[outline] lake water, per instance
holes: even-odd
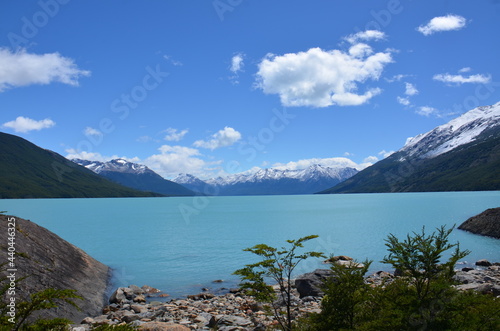
[[[401,193],[383,194],[217,197],[81,199],[0,200],[0,209],[17,216],[28,219],[52,231],[114,269],[114,286],[145,285],[156,287],[176,297],[200,292],[202,287],[234,287],[238,279],[232,275],[233,271],[255,260],[252,254],[241,250],[259,243],[282,247],[287,239],[296,239],[313,233],[321,236],[307,243],[306,249],[321,251],[328,255],[348,255],[360,260],[373,259],[372,272],[390,267],[379,262],[386,254],[384,240],[390,232],[401,238],[411,231],[420,231],[424,225],[428,233],[442,225],[460,224],[468,218],[490,208],[500,206],[500,192],[492,192]],[[473,251],[466,259],[469,264],[483,258],[500,262],[500,240],[475,235],[455,229],[450,237],[452,242],[460,241],[462,248]],[[318,260],[308,260],[299,265],[297,274],[308,272],[318,267],[327,267]],[[218,279],[224,279],[220,285],[211,282]]]

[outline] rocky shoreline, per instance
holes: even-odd
[[[208,330],[215,328],[220,331],[241,330],[265,330],[268,326],[277,324],[272,315],[266,313],[265,308],[262,304],[257,302],[251,297],[245,295],[238,289],[232,289],[229,293],[217,296],[209,292],[191,295],[184,299],[173,299],[167,302],[155,301],[163,295],[157,290],[147,286],[139,287],[131,284],[131,286],[118,288],[110,298],[110,304],[105,307],[99,316],[87,317],[78,325],[72,325],[79,330],[90,330],[90,325],[103,324],[116,325],[125,324],[138,327],[139,330],[164,330],[175,331]],[[491,263],[486,260],[479,260],[474,268],[467,267],[457,270],[455,278],[459,283],[456,288],[462,290],[472,290],[500,297],[500,263]],[[314,292],[322,278],[328,274],[329,269],[318,269],[311,273],[299,277],[295,280],[294,293],[292,300],[293,308],[293,313],[296,317],[320,311],[321,293]],[[395,278],[394,274],[380,270],[366,278],[366,282],[372,286],[378,286]],[[311,288],[313,292],[306,292]]]

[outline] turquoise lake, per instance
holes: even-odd
[[[379,262],[386,254],[385,239],[390,232],[401,238],[411,231],[420,231],[424,225],[428,234],[442,225],[460,224],[468,218],[490,208],[500,206],[500,192],[400,193],[380,194],[214,197],[156,198],[55,199],[0,200],[0,208],[9,214],[28,219],[52,231],[114,269],[113,286],[148,285],[159,288],[174,297],[201,292],[201,288],[235,287],[238,279],[232,275],[233,271],[255,260],[252,254],[241,250],[259,243],[282,247],[288,239],[296,239],[313,233],[321,236],[309,242],[305,249],[321,251],[327,255],[348,255],[359,260],[373,259],[372,271],[388,270],[389,266]],[[473,251],[463,262],[469,264],[483,258],[500,262],[500,240],[471,234],[455,229],[450,237],[452,242],[459,241],[462,248]],[[320,260],[308,260],[299,265],[296,274],[308,272],[316,268],[327,268]],[[224,283],[216,284],[211,282],[222,278]]]

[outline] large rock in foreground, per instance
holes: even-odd
[[[26,278],[18,283],[15,296],[17,302],[27,299],[32,294],[47,288],[66,289],[74,289],[84,300],[75,299],[75,303],[80,307],[80,311],[68,304],[61,303],[59,308],[41,311],[40,316],[47,318],[60,317],[69,319],[75,322],[79,322],[86,316],[99,314],[105,304],[105,294],[109,277],[109,268],[88,255],[82,250],[73,245],[46,229],[30,221],[11,216],[0,215],[0,231],[7,239],[9,225],[15,220],[15,258],[14,262],[16,279]],[[1,261],[8,261],[8,241],[3,239],[0,243],[0,251]],[[2,270],[10,267],[6,265]]]
[[[319,297],[324,295],[323,291],[321,288],[324,281],[333,276],[333,272],[329,269],[317,269],[312,272],[304,274],[295,279],[295,285],[301,299],[308,296]]]
[[[475,234],[497,238],[500,238],[500,207],[498,208],[494,208],[488,209],[482,213],[478,215],[472,217],[467,220],[458,227],[459,229],[471,232]]]

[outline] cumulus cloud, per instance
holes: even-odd
[[[410,101],[408,97],[399,97],[398,95],[397,100],[400,104],[401,104],[405,106],[409,106],[410,105]]]
[[[237,142],[242,137],[241,133],[237,131],[230,127],[225,127],[225,128],[212,135],[208,140],[199,140],[194,142],[193,145],[196,147],[206,148],[207,149],[214,150],[218,148],[230,146]]]
[[[232,74],[232,75],[228,77],[232,84],[236,85],[239,84],[239,72],[243,72],[244,62],[244,55],[243,53],[239,53],[235,55],[234,55],[231,60],[231,64],[229,68]]]
[[[111,155],[113,156],[105,156],[97,152],[80,151],[73,148],[70,148],[65,150],[67,154],[66,157],[68,159],[80,159],[84,160],[93,161],[106,162],[115,159],[122,159],[126,160],[130,162],[139,163],[141,160],[137,157],[130,158],[125,156]]]
[[[238,53],[232,57],[230,69],[231,72],[235,74],[241,71],[242,71],[244,64],[244,56],[242,53]]]
[[[305,169],[313,165],[320,165],[325,167],[338,168],[342,168],[349,167],[354,168],[358,170],[362,170],[365,166],[358,164],[351,160],[347,158],[343,157],[336,157],[332,158],[318,158],[304,159],[297,161],[293,161],[286,163],[277,163],[273,165],[273,168],[284,170],[298,170]]]
[[[463,16],[449,14],[445,16],[435,17],[428,22],[427,24],[419,26],[417,30],[426,36],[435,33],[435,32],[459,30],[466,26],[467,21]]]
[[[287,107],[298,106],[325,107],[333,105],[346,106],[363,104],[382,92],[379,88],[369,88],[363,92],[358,92],[358,84],[364,83],[369,79],[378,80],[386,64],[392,62],[390,51],[374,53],[371,47],[365,44],[355,44],[346,52],[339,50],[323,50],[319,48],[312,48],[304,52],[292,53],[281,55],[267,55],[258,66],[256,86],[266,94],[279,94],[282,105]]]
[[[411,96],[415,95],[419,93],[418,89],[413,84],[409,83],[405,83],[405,88],[406,86],[405,93],[406,95]]]
[[[435,108],[427,106],[421,106],[423,107],[419,107],[416,111],[417,114],[428,117],[431,115],[436,114],[438,114],[438,110]]]
[[[197,149],[181,146],[177,146],[163,145],[158,149],[160,153],[151,156],[144,160],[144,164],[146,165],[154,171],[165,177],[173,177],[181,173],[188,173],[196,175],[200,173],[206,165],[206,162],[200,158],[201,154]]]
[[[382,156],[384,158],[386,158],[393,154],[396,151],[389,151],[383,150],[378,153],[378,155]]]
[[[379,160],[378,157],[374,156],[369,156],[365,158],[363,162],[366,163],[371,163],[371,164],[375,163]]]
[[[403,74],[394,75],[394,76],[390,78],[385,78],[386,81],[390,83],[397,82],[401,81],[403,78],[409,77],[412,75]]]
[[[483,75],[481,74],[471,75],[467,77],[462,75],[452,75],[447,73],[445,74],[437,74],[433,76],[433,79],[439,81],[447,83],[452,84],[460,85],[465,83],[488,84],[491,80],[491,75]]]
[[[4,127],[12,129],[16,132],[22,133],[26,133],[32,131],[38,131],[44,129],[53,127],[56,123],[50,119],[34,120],[30,118],[19,116],[15,120],[4,123],[3,126]]]
[[[470,72],[472,69],[469,67],[466,67],[462,68],[457,72],[462,73]]]
[[[180,131],[177,129],[172,128],[168,128],[164,131],[166,134],[166,136],[164,138],[165,140],[170,141],[179,141],[187,134],[189,130],[187,129],[182,130]]]
[[[377,30],[367,30],[365,31],[361,31],[355,34],[352,34],[346,37],[345,36],[345,40],[352,44],[356,43],[360,41],[379,40],[385,39],[386,36],[385,33]]]
[[[98,130],[91,127],[86,127],[84,131],[84,134],[87,136],[102,136],[103,134],[102,132]]]
[[[419,93],[419,92],[415,85],[407,82],[405,84],[405,90],[404,94],[407,96],[403,97],[398,96],[397,99],[398,103],[399,103],[405,106],[409,106],[411,104],[410,99],[410,97],[415,95]]]
[[[25,50],[21,50],[13,52],[6,48],[0,48],[0,92],[9,88],[25,86],[36,84],[48,84],[54,82],[58,82],[70,85],[77,86],[79,78],[83,76],[90,76],[90,71],[83,70],[79,69],[72,59],[62,56],[58,53],[35,54],[29,53]]]

